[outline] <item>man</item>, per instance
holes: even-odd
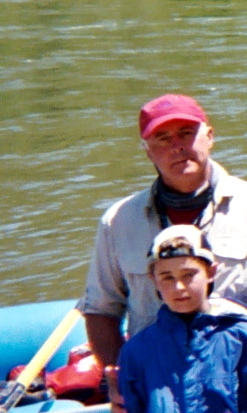
[[[152,240],[162,229],[174,224],[195,224],[204,232],[216,258],[218,265],[213,294],[235,299],[247,304],[247,202],[246,197],[247,183],[229,175],[221,166],[210,159],[210,154],[213,144],[213,130],[204,111],[195,100],[188,96],[168,94],[153,100],[144,105],[140,113],[140,132],[146,153],[157,169],[158,177],[150,188],[117,202],[104,214],[99,225],[95,249],[88,277],[83,311],[85,315],[88,335],[94,351],[104,366],[115,364],[119,350],[123,343],[121,324],[123,319],[127,314],[128,322],[128,334],[131,336],[153,322],[162,303],[158,297],[146,270],[147,266],[146,252]]]

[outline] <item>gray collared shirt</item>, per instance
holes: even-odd
[[[154,206],[154,195],[156,184],[154,183],[152,187],[121,200],[108,209],[101,219],[98,229],[95,247],[88,275],[83,308],[84,313],[100,314],[121,317],[128,315],[128,331],[131,336],[154,321],[158,310],[162,303],[157,296],[154,286],[147,273],[147,252],[154,238],[161,230],[159,219]],[[212,166],[218,177],[214,193],[214,201],[208,205],[200,222],[200,226],[206,235],[219,264],[212,296],[218,296],[236,299],[247,305],[247,182],[230,175],[219,165],[211,160]]]

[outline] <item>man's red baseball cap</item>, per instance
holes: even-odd
[[[172,94],[166,94],[155,99],[145,104],[141,109],[139,121],[140,131],[142,139],[146,140],[161,126],[167,122],[174,119],[181,119],[193,121],[199,123],[203,122],[208,123],[208,119],[206,114],[203,109],[196,100],[188,96]]]

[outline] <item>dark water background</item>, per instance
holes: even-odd
[[[0,0],[0,175],[1,202],[0,207],[0,278],[1,294],[0,305],[65,298],[76,298],[82,293],[98,220],[104,211],[113,201],[148,186],[155,174],[140,145],[137,123],[139,107],[148,100],[165,93],[182,93],[194,96],[205,108],[215,129],[214,159],[221,162],[231,173],[246,179],[247,146],[246,115],[247,34],[246,29],[247,13],[246,0],[231,1],[221,0],[130,0],[99,0],[89,1],[58,0],[48,1]]]

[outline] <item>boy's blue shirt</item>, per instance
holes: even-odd
[[[145,329],[128,341],[122,348],[119,359],[120,368],[119,381],[119,388],[124,397],[128,413],[247,413],[247,317],[238,315],[214,315],[198,313],[190,321],[185,321],[170,310],[164,305],[160,309],[156,323]]]

